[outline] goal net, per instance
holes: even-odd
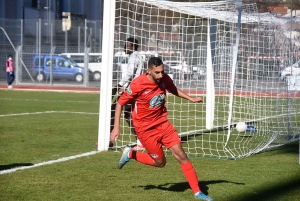
[[[106,50],[113,52],[109,59],[114,56],[112,69],[107,69],[109,79],[101,79],[101,102],[105,100],[110,103],[100,107],[99,132],[99,141],[104,139],[108,142],[108,129],[103,128],[104,123],[109,124],[110,111],[102,115],[111,102],[110,90],[102,90],[107,87],[115,86],[122,75],[122,69],[126,68],[127,55],[122,53],[125,42],[128,37],[135,37],[139,42],[139,51],[145,62],[152,56],[159,56],[168,67],[168,72],[172,77],[176,86],[192,96],[201,96],[204,100],[204,104],[196,104],[169,94],[166,99],[169,120],[173,123],[178,132],[185,150],[189,156],[202,157],[227,158],[234,159],[245,157],[273,147],[282,145],[299,139],[300,119],[300,95],[299,90],[289,86],[300,84],[296,74],[291,74],[283,80],[281,73],[289,66],[300,60],[293,52],[300,48],[299,37],[299,18],[277,18],[268,13],[258,13],[256,4],[242,4],[234,1],[202,2],[175,2],[155,0],[116,0],[114,6],[114,16],[110,23],[113,28],[113,42]],[[121,120],[121,135],[115,145],[116,149],[135,144],[136,140],[125,120]],[[248,125],[246,132],[239,133],[235,128],[237,122],[244,122]],[[104,57],[107,52],[102,52]],[[165,154],[170,154],[167,149]],[[107,138],[101,138],[105,134]]]

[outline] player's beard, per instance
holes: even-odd
[[[160,83],[162,79],[163,78],[159,78],[155,79],[156,84],[157,83]]]

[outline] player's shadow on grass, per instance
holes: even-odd
[[[144,190],[158,189],[160,190],[178,192],[183,192],[186,190],[190,189],[188,182],[182,182],[178,183],[167,183],[159,185],[153,185],[137,186],[133,186],[133,188],[144,188]],[[208,185],[212,184],[223,183],[230,183],[240,185],[246,185],[243,183],[234,182],[223,180],[214,180],[210,181],[201,181],[199,182],[201,191],[205,194],[209,193],[208,192]]]
[[[18,167],[27,166],[31,166],[35,164],[29,163],[14,163],[12,164],[4,165],[0,165],[0,171],[5,170],[12,169]]]

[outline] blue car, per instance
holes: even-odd
[[[49,55],[40,55],[42,56],[35,55],[33,61],[33,70],[35,74],[36,79],[40,82],[46,79],[46,78],[50,79],[50,74],[51,62],[52,64],[52,71],[53,79],[65,79],[76,80],[77,82],[81,82],[83,81],[84,73],[84,68],[77,65],[77,63],[67,57],[54,55],[52,57],[52,62],[51,60],[51,56]]]

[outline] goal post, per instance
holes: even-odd
[[[230,83],[230,93],[228,109],[228,129],[229,127],[230,128],[231,122],[232,124],[233,105],[233,98],[235,81],[235,77],[237,65],[239,43],[241,30],[241,22],[242,8],[242,4],[240,3],[236,3],[238,12],[237,16],[238,16],[236,28],[236,34],[235,39],[236,37],[235,44],[233,44],[232,64],[231,78]],[[231,134],[231,130],[229,129],[228,130],[228,132],[226,141],[225,146],[227,146]]]
[[[207,100],[205,104],[206,104],[206,129],[213,129],[214,127],[215,103],[215,95],[214,76],[214,72],[213,65],[214,51],[211,50],[215,50],[215,42],[212,38],[213,41],[211,41],[211,37],[216,34],[215,33],[216,29],[214,26],[214,30],[212,27],[214,23],[211,25],[210,21],[214,22],[216,20],[207,20],[207,47],[206,70],[207,74],[206,75],[206,86],[207,84],[206,90],[206,94]],[[211,33],[211,29],[212,31],[214,33]]]
[[[300,123],[300,93],[279,78],[280,71],[296,62],[295,54],[289,54],[299,47],[297,42],[289,33],[297,31],[295,25],[300,23],[299,17],[291,18],[279,18],[267,13],[258,13],[256,4],[241,4],[233,0],[212,2],[175,2],[159,0],[117,0],[113,1],[105,1],[102,54],[103,58],[103,68],[101,84],[98,141],[102,145],[97,148],[101,150],[108,150],[111,99],[111,88],[117,84],[126,66],[128,55],[122,53],[125,42],[128,37],[133,37],[139,41],[138,49],[146,65],[150,56],[160,56],[167,66],[165,70],[169,75],[181,75],[172,77],[176,86],[190,95],[203,97],[204,104],[196,104],[169,94],[166,98],[166,106],[168,110],[168,118],[176,128],[182,141],[182,145],[188,155],[198,157],[208,157],[230,159],[243,158],[270,148],[283,145],[299,139]],[[136,140],[122,113],[120,130],[121,134],[113,149],[118,150],[122,147],[135,144]],[[251,128],[241,134],[234,128],[238,122],[244,122]],[[287,80],[296,83],[292,78]],[[165,150],[166,155],[171,153]]]
[[[103,28],[103,37],[102,42],[103,40],[102,47],[102,66],[104,67],[101,72],[100,101],[99,112],[98,145],[98,151],[108,150],[109,145],[110,133],[111,103],[111,99],[112,93],[111,95],[112,83],[112,76],[113,68],[104,68],[107,66],[113,66],[114,42],[114,35],[115,13],[115,0],[110,0],[108,1],[104,1],[104,5]]]

